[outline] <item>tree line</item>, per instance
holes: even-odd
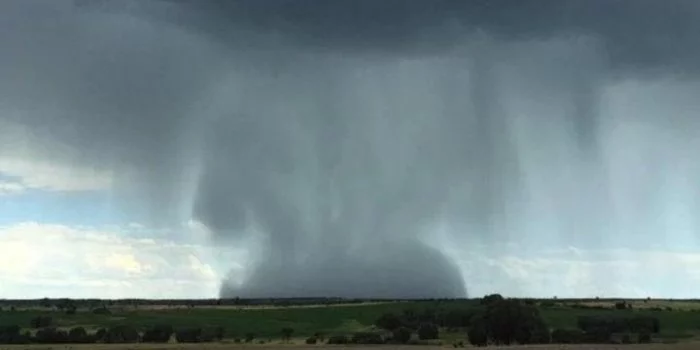
[[[330,344],[407,344],[440,339],[440,331],[446,331],[450,333],[463,332],[468,342],[475,346],[523,344],[544,344],[549,343],[566,344],[587,343],[596,344],[616,342],[627,343],[651,343],[652,334],[659,333],[661,326],[657,317],[629,312],[590,316],[579,316],[575,329],[553,329],[546,323],[534,302],[530,300],[508,299],[496,294],[483,297],[477,305],[467,305],[442,308],[406,309],[401,312],[382,314],[374,323],[374,330],[346,335],[331,335],[327,337],[319,332],[305,339],[307,344],[325,343]],[[81,326],[66,330],[56,328],[50,316],[40,316],[31,319],[28,326],[36,331],[22,331],[22,327],[15,325],[0,327],[0,344],[25,344],[29,343],[52,344],[81,343],[165,343],[174,338],[178,343],[191,343],[221,341],[226,337],[223,326],[175,328],[170,325],[156,325],[140,330],[130,325],[119,325],[90,332]],[[252,343],[256,338],[255,333],[246,333],[244,337],[232,339],[237,343]],[[294,328],[286,327],[280,330],[282,341],[289,341],[294,333]],[[109,314],[110,310],[103,306],[92,311],[97,314]],[[615,309],[629,309],[628,305],[618,303]],[[68,304],[64,309],[68,314],[75,309]],[[464,346],[463,342],[453,344],[454,348]]]

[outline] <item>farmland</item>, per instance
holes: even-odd
[[[400,314],[408,312],[419,314],[432,310],[469,310],[480,307],[480,299],[408,301],[278,300],[261,301],[223,300],[200,301],[191,300],[147,301],[143,300],[43,300],[0,300],[0,326],[18,325],[24,333],[35,334],[38,328],[30,325],[39,317],[51,318],[51,328],[67,331],[82,326],[89,334],[101,329],[127,325],[142,332],[156,325],[170,325],[174,330],[191,327],[208,328],[221,327],[224,336],[220,341],[204,344],[195,344],[197,349],[256,346],[302,346],[307,338],[315,336],[350,335],[360,332],[377,332],[376,321],[385,314]],[[625,300],[625,308],[618,307],[622,299],[582,299],[572,300],[541,299],[522,301],[536,308],[549,329],[577,329],[581,318],[586,316],[607,318],[648,316],[659,320],[660,329],[653,337],[653,343],[676,343],[683,347],[700,338],[700,301],[686,300]],[[467,341],[466,330],[458,327],[441,327],[439,341],[420,343],[426,346],[440,344],[448,346]],[[110,349],[133,348],[163,349],[188,348],[191,344],[132,344],[127,347],[122,344],[98,344]],[[282,329],[292,329],[290,338],[283,341]],[[71,345],[73,349],[93,348],[93,345]],[[31,348],[49,348],[44,344],[22,345]],[[255,339],[246,344],[247,336]],[[643,344],[648,347],[654,344]]]

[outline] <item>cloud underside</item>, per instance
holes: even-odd
[[[143,227],[134,224],[123,228],[93,228],[33,223],[20,223],[0,228],[0,298],[39,298],[43,297],[104,298],[212,298],[218,297],[221,279],[228,273],[229,277],[243,278],[245,271],[241,268],[245,259],[241,253],[231,255],[224,267],[211,260],[211,247],[195,244],[187,244],[137,237],[132,233],[148,231]],[[691,297],[692,291],[700,288],[700,253],[685,253],[660,250],[637,251],[625,250],[582,250],[571,247],[563,250],[522,251],[507,249],[499,253],[485,253],[484,247],[473,246],[461,252],[448,252],[457,262],[473,296],[494,292],[515,296],[549,297],[554,296]],[[342,277],[334,281],[343,285]]]

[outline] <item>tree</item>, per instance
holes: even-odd
[[[134,327],[130,326],[123,325],[119,325],[110,328],[107,330],[102,338],[105,343],[135,343],[139,342],[140,338],[138,331]]]
[[[376,345],[385,343],[383,338],[381,334],[370,332],[356,332],[353,336],[350,343],[357,344],[374,344]]]
[[[201,342],[201,338],[202,330],[201,328],[190,328],[186,329],[182,329],[175,332],[176,339],[178,343],[197,343]]]
[[[417,332],[420,340],[427,340],[438,339],[439,337],[439,332],[438,328],[435,324],[429,323],[424,323],[419,326]]]
[[[638,334],[638,343],[643,344],[651,343],[651,333],[649,332],[643,332]]]
[[[290,327],[284,327],[281,331],[283,340],[287,342],[290,341],[292,335],[294,331],[294,329]]]
[[[554,329],[551,334],[551,342],[557,344],[574,344],[581,343],[583,339],[583,331],[576,329],[571,330],[567,329]]]
[[[341,345],[348,344],[349,340],[347,336],[343,335],[333,335],[328,338],[327,343],[327,344],[336,345]]]
[[[503,296],[499,294],[491,294],[483,297],[480,302],[483,305],[487,305],[487,306],[504,300]]]
[[[256,335],[254,333],[250,332],[249,332],[245,334],[245,341],[246,343],[250,343],[255,339]]]
[[[393,331],[393,339],[395,342],[403,344],[408,343],[411,338],[412,332],[412,330],[406,327],[399,327]]]
[[[380,318],[375,321],[375,325],[380,328],[387,330],[392,331],[402,326],[402,320],[397,315],[390,313],[384,313]]]
[[[68,338],[70,343],[78,343],[76,344],[85,343],[91,343],[95,341],[95,337],[88,335],[87,331],[82,327],[76,327],[71,329],[68,333]]]
[[[549,342],[549,333],[548,328],[544,322],[536,307],[529,305],[525,305],[514,299],[507,300],[497,300],[487,303],[483,311],[472,320],[472,327],[486,332],[488,339],[497,344],[504,345],[508,345],[516,343],[522,344],[545,343]]]
[[[40,316],[33,318],[30,320],[30,324],[31,328],[36,328],[34,329],[49,327],[52,325],[53,321],[52,317],[48,316]]]
[[[467,334],[469,342],[474,346],[481,347],[488,345],[488,334],[484,324],[478,323],[471,326]]]
[[[11,326],[4,326],[0,327],[0,344],[25,344],[29,342],[29,338],[25,335],[20,333],[21,328],[15,324]]]
[[[169,325],[157,325],[145,331],[142,337],[142,341],[146,343],[165,343],[169,341],[171,337],[174,332],[173,327]]]

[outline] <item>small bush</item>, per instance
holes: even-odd
[[[348,344],[349,340],[347,336],[343,335],[333,335],[335,336],[330,336],[327,341],[327,344],[338,345]]]
[[[26,334],[20,334],[20,327],[16,325],[11,325],[13,326],[8,326],[0,327],[0,344],[27,344],[31,338]]]
[[[377,333],[369,332],[359,332],[352,335],[351,343],[356,344],[384,344],[385,342],[381,334]]]
[[[503,296],[499,294],[492,294],[483,297],[480,302],[483,305],[490,305],[504,300]]]
[[[36,328],[34,329],[49,327],[53,324],[53,320],[52,317],[48,316],[40,316],[34,318],[30,320],[30,324],[31,328]]]
[[[294,333],[294,329],[290,327],[286,327],[281,330],[282,335],[282,339],[285,341],[289,341],[290,340],[293,333]]]
[[[102,338],[105,343],[135,343],[139,342],[140,338],[138,331],[134,327],[122,325],[109,328],[105,333],[103,338]]]
[[[615,309],[619,310],[623,310],[627,309],[627,303],[623,301],[621,302],[616,302],[615,305]]]
[[[94,336],[88,334],[84,327],[76,327],[71,329],[68,333],[68,339],[70,343],[83,344],[92,343],[96,341]]]
[[[411,338],[412,334],[412,330],[406,327],[401,327],[393,331],[393,341],[397,343],[404,344],[408,343],[408,342]]]
[[[314,336],[318,341],[323,342],[324,340],[324,333],[320,332],[316,332],[315,334],[314,332]]]
[[[95,338],[97,342],[104,341],[104,339],[107,333],[107,331],[105,328],[101,328],[97,330],[95,334]]]
[[[44,328],[37,331],[34,337],[34,342],[42,344],[61,344],[68,343],[69,341],[68,333],[64,331],[53,328]]]
[[[312,345],[317,343],[317,338],[315,337],[310,337],[305,340],[306,345],[307,344]]]
[[[621,339],[621,343],[624,344],[632,344],[632,342],[631,338],[629,334],[624,334]]]
[[[171,337],[174,332],[173,327],[169,325],[158,325],[146,330],[143,335],[142,341],[146,343],[167,343]]]
[[[186,329],[182,329],[175,332],[176,339],[178,343],[197,343],[201,342],[201,338],[202,330],[201,328],[190,328]]]
[[[583,338],[583,331],[576,329],[571,330],[567,329],[554,329],[551,334],[551,342],[555,344],[576,344],[581,342]]]
[[[488,335],[485,328],[480,326],[476,326],[469,329],[468,334],[468,341],[474,346],[480,347],[488,345]]]
[[[375,325],[380,328],[387,330],[392,331],[402,326],[402,321],[399,316],[389,313],[384,313],[380,318],[375,321]]]
[[[207,327],[202,330],[201,339],[199,339],[203,342],[208,342],[219,341],[223,340],[224,336],[224,328],[220,326],[215,326],[217,327]]]
[[[255,339],[256,335],[254,333],[250,332],[245,334],[245,341],[246,343],[250,343]]]
[[[638,334],[638,343],[642,344],[646,344],[651,343],[651,333],[649,332],[643,332]]]
[[[417,331],[420,340],[427,340],[438,339],[439,337],[439,332],[438,328],[435,324],[429,323],[425,323],[420,325]]]

